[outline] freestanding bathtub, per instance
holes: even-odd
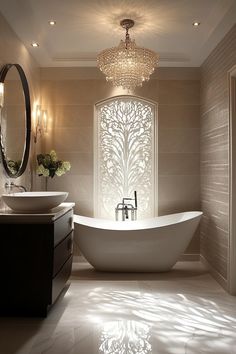
[[[75,231],[76,229],[78,245],[82,253],[87,260],[95,269],[100,271],[121,272],[162,272],[170,270],[184,251],[192,238],[201,218],[202,212],[198,211],[191,211],[136,221],[114,221],[74,215]]]

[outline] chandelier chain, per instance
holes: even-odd
[[[128,49],[128,44],[130,41],[129,31],[128,33],[129,29],[130,28],[126,27],[126,34],[125,39],[126,37],[125,41],[126,49]]]

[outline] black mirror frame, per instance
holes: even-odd
[[[26,132],[24,149],[22,157],[21,164],[18,171],[14,175],[10,170],[8,166],[7,159],[5,153],[3,144],[2,139],[1,124],[0,127],[0,149],[3,166],[8,176],[12,178],[16,178],[20,176],[25,172],[27,165],[29,157],[30,148],[31,134],[31,111],[30,98],[28,82],[23,69],[19,64],[5,64],[2,68],[0,72],[0,82],[3,83],[7,74],[11,67],[15,67],[19,74],[21,81],[24,94],[25,105],[25,109],[26,115],[25,114],[26,126]]]

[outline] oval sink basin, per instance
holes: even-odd
[[[19,192],[21,193],[3,194],[2,197],[4,202],[13,210],[19,212],[24,212],[35,213],[48,211],[57,206],[67,199],[68,193],[66,192]]]

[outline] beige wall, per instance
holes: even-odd
[[[223,286],[227,286],[227,280],[228,274],[227,270],[229,239],[229,91],[228,72],[236,63],[236,24],[225,37],[217,46],[203,64],[201,68],[201,175],[201,193],[202,209],[204,213],[201,228],[201,254],[211,268],[212,272],[221,282]]]
[[[38,65],[21,42],[8,24],[0,13],[0,67],[7,63],[16,63],[20,64],[25,72],[28,82],[30,91],[32,111],[34,106],[35,102],[39,102],[40,96],[40,74]],[[29,162],[27,170],[23,176],[15,180],[15,184],[23,184],[29,189],[31,185],[30,163]],[[7,178],[2,168],[2,166],[0,163],[0,194],[2,194],[4,190],[4,185],[7,180]],[[32,144],[31,155],[34,151],[34,146]]]
[[[45,150],[55,149],[61,159],[70,161],[72,165],[71,171],[63,176],[55,178],[49,181],[49,188],[53,190],[69,190],[69,200],[76,202],[75,212],[84,215],[93,216],[93,128],[94,106],[96,102],[120,94],[126,94],[124,90],[112,88],[105,80],[98,70],[94,68],[41,68],[42,108],[48,110],[50,120],[48,133],[44,136]],[[199,153],[199,69],[195,68],[159,68],[155,77],[135,92],[138,96],[154,100],[158,105],[158,197],[159,215],[188,210],[197,210],[200,206]],[[197,235],[187,251],[189,253],[199,253],[199,241]]]

